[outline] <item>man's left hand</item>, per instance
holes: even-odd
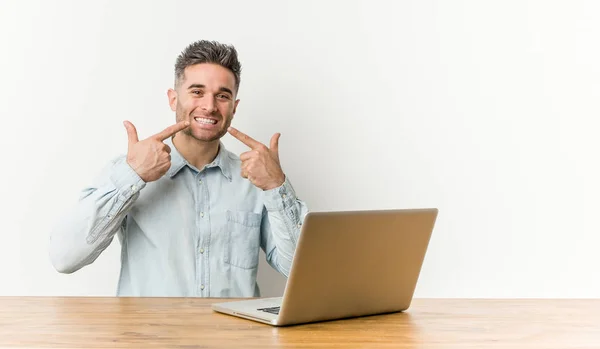
[[[278,141],[281,134],[277,133],[271,138],[270,144],[270,148],[247,135],[232,127],[228,127],[228,132],[234,137],[239,140],[250,148],[250,150],[241,154],[240,158],[242,162],[241,171],[242,177],[249,179],[255,186],[264,190],[269,190],[281,186],[285,180],[285,176],[281,168],[278,151]]]

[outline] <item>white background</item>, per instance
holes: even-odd
[[[119,243],[116,239],[95,263],[71,275],[58,274],[48,261],[48,235],[58,215],[75,202],[81,189],[111,157],[126,150],[127,135],[121,121],[132,120],[142,138],[157,132],[174,122],[165,91],[172,86],[174,59],[186,45],[201,38],[235,44],[243,65],[240,105],[233,125],[266,143],[274,132],[281,132],[280,149],[283,165],[301,198],[315,211],[324,210],[437,207],[440,212],[416,292],[416,297],[598,297],[600,293],[599,180],[600,23],[600,2],[590,1],[241,1],[236,2],[30,1],[0,1],[0,70],[1,162],[0,295],[114,295],[119,266]],[[285,282],[263,263],[259,272],[263,295],[279,295]],[[223,141],[237,154],[246,148],[228,135]]]

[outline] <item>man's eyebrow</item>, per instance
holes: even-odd
[[[206,86],[202,84],[192,84],[186,89],[201,88],[205,88]],[[229,93],[230,95],[234,95],[233,94],[232,90],[226,87],[221,87],[220,86],[219,91]]]
[[[219,90],[220,91],[230,93],[228,94],[233,95],[233,92],[228,88],[224,87],[220,87]]]

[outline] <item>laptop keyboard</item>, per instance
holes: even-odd
[[[266,312],[277,315],[279,314],[280,306],[276,306],[278,307],[273,307],[263,308],[257,309],[257,310]]]

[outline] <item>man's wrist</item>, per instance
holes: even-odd
[[[285,183],[285,179],[286,179],[285,175],[283,174],[280,179],[279,179],[275,181],[264,190],[270,190],[275,189],[280,187]]]
[[[289,179],[286,175],[284,182],[280,186],[264,191],[265,205],[268,211],[279,211],[284,209],[295,202],[296,198],[295,192],[289,181]]]

